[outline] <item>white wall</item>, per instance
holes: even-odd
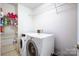
[[[18,23],[18,30],[19,28],[18,32],[20,36],[23,32],[24,33],[26,34],[28,32],[32,32],[33,30],[32,15],[32,10],[31,10],[22,4],[19,4],[18,7],[18,20],[19,18]]]
[[[79,4],[77,4],[77,13],[78,11],[77,16],[77,32],[78,30],[77,37],[77,42],[79,45]]]
[[[41,6],[34,11],[36,12],[34,12],[36,16],[35,17],[36,24],[35,25],[35,29],[39,28],[44,29],[42,30],[46,33],[51,33],[56,35],[56,46],[59,51],[59,53],[60,51],[62,55],[63,54],[68,55],[69,53],[73,55],[76,54],[76,49],[75,51],[76,45],[76,38],[77,40],[76,36],[77,32],[76,33],[77,28],[76,30],[77,26],[76,24],[77,22],[77,17],[76,8],[76,4],[62,4],[64,6],[58,7],[57,6],[62,5],[60,4],[56,4],[56,6],[55,5],[51,4],[43,4],[45,5]],[[57,7],[57,9],[55,8],[56,7]],[[57,12],[55,11],[57,10]]]

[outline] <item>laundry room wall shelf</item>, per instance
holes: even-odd
[[[12,55],[19,55],[18,52],[18,44],[16,42],[14,45],[14,40],[16,40],[17,42],[18,36],[18,18],[16,13],[11,12],[7,12],[7,14],[2,16],[1,18],[0,16],[0,29],[1,43],[1,55],[5,56],[3,55],[7,56],[8,54],[9,56]],[[2,7],[1,10],[2,12]],[[3,14],[4,14],[4,13],[3,12]]]

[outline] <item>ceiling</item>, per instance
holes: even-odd
[[[34,9],[38,7],[44,3],[24,3],[22,4],[31,9]]]
[[[7,3],[12,5],[14,6],[17,6],[19,4],[15,3]]]

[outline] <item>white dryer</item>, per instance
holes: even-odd
[[[48,34],[40,33],[42,34],[38,33],[27,33],[27,35],[29,38],[29,39],[26,44],[26,52],[27,56],[50,56],[53,52],[54,54],[54,35],[52,34]]]

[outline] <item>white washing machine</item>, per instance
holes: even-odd
[[[26,56],[26,47],[27,39],[26,41],[27,37],[25,34],[22,34],[20,40],[20,55],[22,56]]]
[[[26,55],[29,56],[49,56],[54,53],[54,35],[53,34],[49,34],[39,33],[27,33],[27,36],[29,39],[26,44]]]

